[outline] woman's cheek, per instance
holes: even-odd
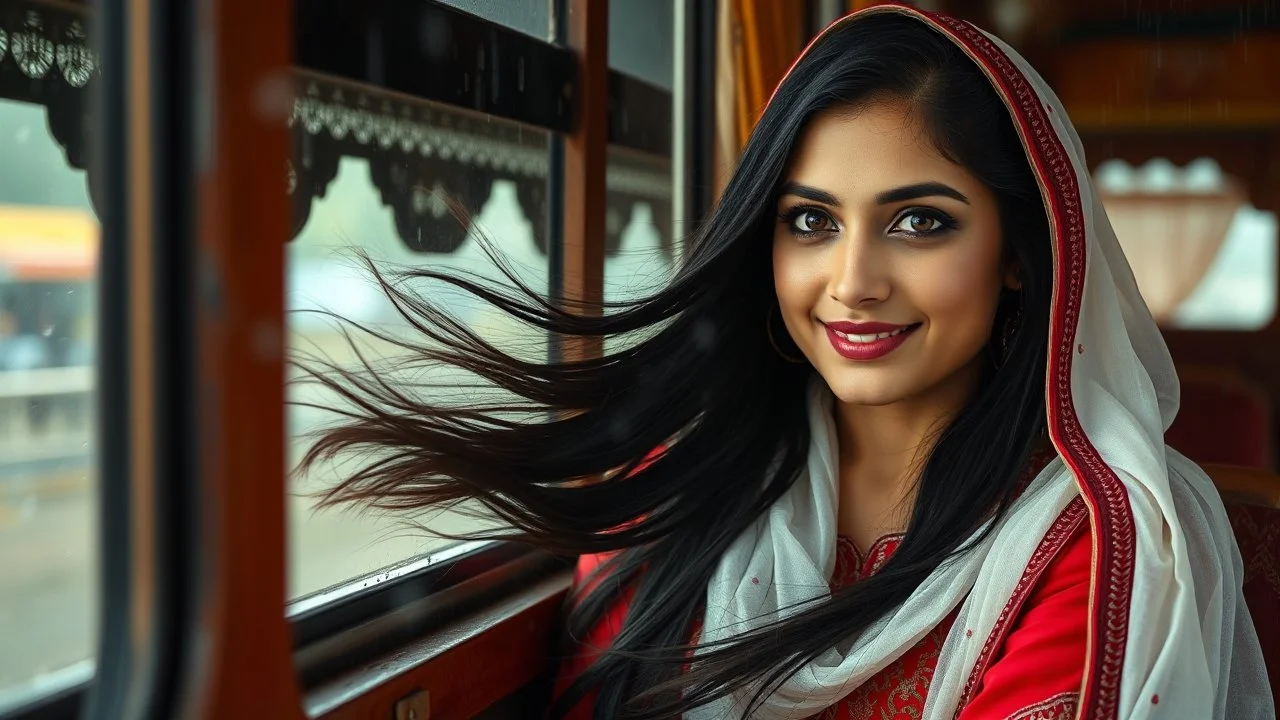
[[[784,315],[808,315],[813,304],[816,300],[814,287],[821,286],[821,261],[817,253],[806,253],[800,248],[778,248],[774,253],[774,279],[775,287]]]
[[[997,258],[985,258],[982,253],[967,252],[933,258],[940,262],[932,263],[925,271],[913,273],[918,309],[928,316],[937,329],[952,337],[964,336],[966,346],[979,345],[989,339],[991,319],[997,306],[1001,284]]]

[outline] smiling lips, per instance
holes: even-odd
[[[830,343],[839,355],[848,359],[858,361],[867,361],[881,358],[901,346],[914,331],[918,328],[919,324],[899,325],[871,322],[865,323],[843,322],[824,323]]]

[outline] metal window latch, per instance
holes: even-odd
[[[394,720],[430,720],[430,695],[428,691],[417,691],[397,701],[394,707]]]

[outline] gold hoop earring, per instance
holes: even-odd
[[[766,313],[766,334],[769,343],[777,355],[787,362],[794,364],[804,364],[808,362],[806,358],[802,355],[798,358],[786,354],[781,348],[775,339],[772,328],[773,307]]]

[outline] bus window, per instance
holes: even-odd
[[[349,9],[349,20],[339,25],[300,11],[289,187],[293,193],[294,235],[288,246],[289,351],[304,364],[323,358],[346,370],[361,363],[343,331],[344,319],[383,334],[351,333],[356,345],[374,365],[404,379],[396,388],[443,405],[461,391],[474,401],[473,379],[448,368],[427,368],[396,342],[424,340],[373,282],[358,253],[385,270],[462,270],[495,278],[498,272],[480,246],[486,238],[522,282],[553,299],[587,302],[634,299],[668,281],[679,259],[681,226],[692,228],[698,206],[683,223],[675,218],[674,2],[610,2],[607,28],[591,2],[589,15],[556,15],[545,0],[504,3],[502,16],[489,17],[494,3],[451,1],[421,5],[424,27],[451,29],[449,53],[434,53],[435,34],[403,33],[395,22],[377,47],[349,48],[348,57],[372,57],[365,65],[345,64],[330,48],[368,42],[369,34],[346,38],[346,25],[379,25],[395,13]],[[560,560],[508,543],[455,543],[434,533],[467,533],[493,521],[463,512],[361,512],[361,506],[317,507],[317,496],[368,458],[347,456],[291,477],[289,591],[295,658],[309,713],[320,718],[374,705],[374,696],[353,698],[350,687],[381,687],[421,673],[378,663],[387,646],[407,640],[405,626],[433,629],[452,620],[431,608],[459,601],[486,618],[465,632],[505,638],[511,654],[502,662],[474,655],[480,650],[437,646],[434,635],[413,638],[422,672],[484,660],[488,681],[431,700],[455,713],[481,708],[529,684],[546,663],[541,614],[552,612],[568,580]],[[502,351],[536,361],[600,349],[559,344],[478,300],[438,282],[411,280],[401,287],[422,295]],[[289,463],[297,467],[310,441],[344,403],[341,391],[320,387],[295,368],[289,393]],[[586,83],[572,45],[602,48],[608,32],[607,103],[601,101],[601,75]],[[431,84],[375,68],[433,66],[438,80]],[[625,337],[604,346],[604,353],[625,347]]]
[[[366,79],[326,72],[330,55],[308,50],[327,29],[305,15],[291,126],[295,143],[289,182],[294,195],[295,235],[288,248],[289,345],[291,354],[304,362],[323,359],[352,370],[360,363],[343,330],[347,320],[387,334],[383,339],[356,331],[355,346],[382,365],[407,354],[393,342],[422,339],[374,284],[355,253],[363,253],[384,269],[453,268],[497,278],[497,270],[480,248],[486,237],[523,282],[550,292],[556,282],[550,262],[560,251],[549,224],[555,181],[549,178],[556,131],[570,126],[545,114],[521,122],[477,115],[453,104],[411,97],[404,88],[375,86]],[[615,2],[610,7],[612,117],[606,175],[605,299],[633,298],[667,280],[675,266],[677,247],[672,188],[673,3]],[[458,512],[424,517],[317,507],[317,492],[330,487],[351,465],[318,466],[291,479],[289,596],[297,600],[290,615],[304,615],[351,590],[402,572],[452,543],[432,537],[432,531],[467,532],[488,521]],[[502,350],[539,361],[552,351],[546,337],[519,326],[478,300],[437,283],[412,282],[404,287],[424,294]],[[288,414],[290,467],[298,465],[315,430],[323,428],[340,399],[295,371]],[[555,35],[548,1],[528,0],[489,18],[492,4],[457,1],[444,4],[545,41]],[[519,64],[501,78],[504,92],[538,96],[534,81],[547,83],[561,68],[538,61],[539,73],[522,78]],[[475,380],[435,369],[422,378],[406,363],[406,380],[430,383],[429,401],[448,403],[452,385]],[[430,27],[477,22],[464,16],[435,13]],[[432,38],[427,35],[412,52],[432,53]],[[646,27],[642,45],[627,28]]]
[[[679,259],[680,237],[694,223],[676,222],[674,215],[672,148],[672,89],[674,85],[674,33],[675,9],[672,1],[614,0],[609,7],[609,64],[617,73],[614,93],[618,96],[617,112],[626,116],[613,124],[622,126],[633,137],[633,147],[611,146],[606,164],[606,226],[603,300],[615,302],[636,299],[660,288],[672,275]],[[625,345],[625,340],[610,337],[605,344],[606,353]]]
[[[604,298],[608,303],[634,300],[659,289],[671,278],[679,258],[680,249],[672,216],[672,183],[670,155],[653,155],[611,147],[606,168],[607,207],[606,212],[606,240],[604,274]],[[604,345],[606,353],[625,346],[625,338],[608,338]]]
[[[440,104],[395,98],[379,88],[302,75],[293,124],[296,152],[294,165],[305,185],[325,179],[329,185],[305,212],[309,213],[288,250],[288,299],[290,350],[297,358],[325,358],[354,371],[360,364],[344,330],[347,320],[387,334],[386,340],[355,331],[356,346],[381,365],[410,354],[388,340],[422,340],[376,285],[353,251],[362,251],[382,269],[453,268],[498,278],[500,273],[482,250],[482,236],[490,240],[523,281],[536,288],[548,288],[548,259],[545,230],[548,133],[491,118],[480,122]],[[448,532],[470,531],[477,521],[457,513],[420,518],[354,512],[344,507],[317,509],[315,491],[332,486],[344,467],[323,467],[294,479],[290,511],[290,596],[296,598],[425,554],[451,544],[420,531],[413,522]],[[422,293],[502,349],[540,361],[548,350],[545,336],[510,322],[489,306],[443,284],[418,281],[405,287]],[[335,406],[340,399],[299,375],[290,392],[290,464],[297,465],[313,432],[334,417],[321,408]],[[477,379],[435,370],[423,377],[407,363],[405,381],[431,384],[421,399],[445,404],[460,385]],[[380,107],[373,126],[397,136],[341,134],[338,125],[365,107]],[[465,214],[456,218],[449,203],[458,202]]]
[[[94,393],[95,389],[96,287],[99,229],[84,166],[86,151],[78,137],[94,137],[84,111],[85,98],[99,74],[85,42],[87,15],[52,9],[18,11],[15,3],[0,0],[0,297],[0,639],[0,714],[86,679],[91,672],[97,620],[95,536],[97,526]]]

